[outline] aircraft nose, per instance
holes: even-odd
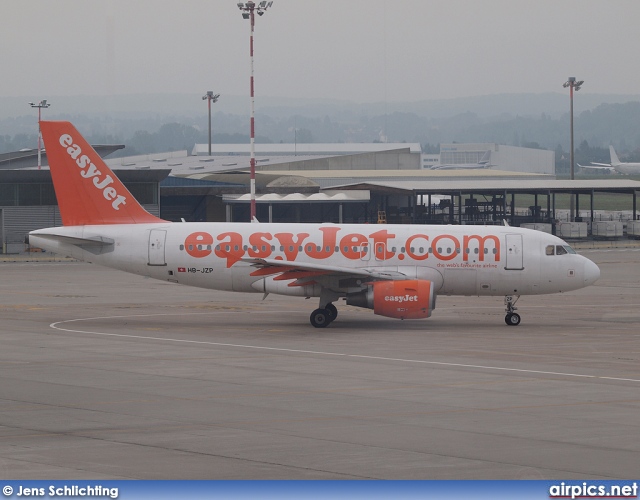
[[[592,261],[587,259],[585,263],[584,270],[584,277],[585,285],[590,285],[596,282],[600,277],[600,270],[598,266]]]

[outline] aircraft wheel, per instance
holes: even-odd
[[[333,303],[328,303],[325,309],[329,314],[331,318],[331,322],[332,321],[336,319],[338,315],[338,311],[336,307]]]
[[[330,323],[332,319],[330,313],[325,309],[316,309],[311,313],[310,318],[310,324],[316,328],[325,328]]]
[[[521,318],[519,314],[515,313],[510,313],[505,316],[505,323],[510,326],[516,326],[520,324],[521,320]]]

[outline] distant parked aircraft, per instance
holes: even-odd
[[[592,162],[592,166],[588,166],[578,165],[582,168],[589,169],[599,169],[611,172],[616,172],[629,175],[636,174],[640,174],[640,163],[621,163],[613,147],[614,146],[609,146],[610,152],[611,164],[596,163]]]
[[[455,164],[435,165],[430,167],[430,169],[437,170],[444,170],[467,169],[480,169],[489,168],[493,166],[489,163],[490,159],[491,151],[487,150],[483,156],[477,163],[471,164]]]

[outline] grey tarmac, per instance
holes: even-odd
[[[308,319],[318,300],[220,292],[183,287],[77,262],[0,262],[0,479],[528,479],[637,478],[640,467],[640,256],[638,249],[592,249],[581,251],[600,266],[603,275],[595,286],[562,295],[522,297],[517,305],[523,321],[519,327],[505,326],[503,298],[439,297],[431,319],[401,322],[338,303],[339,318],[326,329],[311,328]]]

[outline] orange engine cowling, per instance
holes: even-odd
[[[375,314],[400,319],[417,319],[428,318],[435,307],[435,294],[433,282],[425,280],[403,280],[401,281],[380,281],[372,283],[367,289],[359,293],[347,295],[347,304],[366,308],[373,309]]]

